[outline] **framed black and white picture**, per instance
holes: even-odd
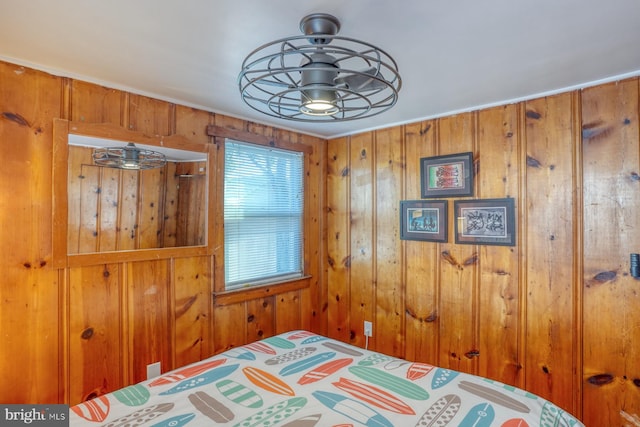
[[[514,246],[516,238],[515,219],[515,206],[513,198],[496,199],[460,200],[454,201],[455,228],[455,243],[464,244],[471,244],[494,245]]]

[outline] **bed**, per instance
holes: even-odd
[[[292,331],[226,351],[210,358],[164,374],[156,378],[109,393],[72,407],[70,411],[70,426],[187,426],[191,427],[216,425],[309,427],[316,426],[366,426],[370,427],[407,426],[501,426],[584,426],[575,417],[546,400],[520,389],[480,377],[422,363],[415,363],[356,347],[306,331]]]

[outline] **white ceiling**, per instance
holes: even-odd
[[[640,0],[439,0],[54,0],[0,0],[0,59],[62,75],[275,126],[324,137],[333,137],[531,98],[640,74]],[[282,37],[300,35],[299,22],[302,17],[315,12],[331,13],[341,21],[340,35],[375,44],[393,56],[400,69],[403,85],[395,108],[372,118],[347,122],[308,124],[275,119],[256,112],[241,102],[236,79],[244,57],[258,46]]]

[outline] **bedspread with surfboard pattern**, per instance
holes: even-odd
[[[306,331],[293,331],[229,350],[208,359],[99,397],[72,407],[70,411],[70,426],[168,426],[284,426],[288,427],[351,426],[387,427],[392,426],[505,426],[583,426],[578,420],[552,403],[523,390],[479,377],[422,363],[414,363],[356,347]]]

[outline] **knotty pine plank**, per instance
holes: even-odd
[[[70,89],[70,106],[71,114],[69,119],[73,121],[80,121],[88,123],[109,123],[122,126],[122,116],[123,104],[126,99],[125,93],[119,90],[109,88],[77,80],[71,80]]]
[[[639,281],[629,276],[629,253],[639,251],[640,231],[640,203],[638,174],[640,170],[639,111],[638,79],[634,78],[583,90],[582,96],[583,197],[584,203],[583,221],[584,269],[584,305],[583,408],[585,421],[591,426],[623,424],[618,408],[633,414],[640,413],[640,323],[640,312],[638,308]]]
[[[408,360],[436,364],[438,351],[438,315],[439,273],[438,264],[441,243],[417,241],[404,241],[404,267],[406,271],[405,290],[405,355]],[[421,193],[420,159],[424,157],[431,157],[437,154],[435,144],[435,123],[431,121],[405,125],[405,185],[404,198],[408,200],[420,200]],[[449,230],[449,239],[453,239],[453,231]],[[452,206],[448,206],[449,214],[451,214]]]
[[[440,280],[439,321],[439,355],[438,366],[473,373],[477,372],[477,358],[467,356],[478,349],[478,339],[477,332],[478,322],[476,310],[477,304],[477,275],[475,263],[471,262],[477,255],[477,248],[473,245],[456,245],[454,235],[448,243],[441,245],[442,251],[439,255]],[[476,137],[476,126],[475,113],[466,113],[438,120],[437,137],[438,154],[442,155],[473,151]],[[449,229],[455,232],[454,222],[455,216],[453,209],[449,221]]]
[[[120,191],[121,174],[119,170],[111,168],[100,168],[99,216],[98,221],[99,228],[98,245],[97,250],[102,252],[107,251],[113,251],[117,249],[118,233],[119,233],[118,218],[118,211]]]
[[[121,372],[113,367],[122,366],[123,343],[120,341],[123,315],[120,304],[120,274],[118,264],[71,268],[69,272],[69,304],[70,308],[69,327],[70,404],[76,404],[123,387]]]
[[[63,362],[59,344],[62,338],[60,327],[64,320],[60,311],[62,298],[58,291],[64,288],[58,281],[58,272],[49,265],[52,260],[52,186],[51,181],[52,161],[53,117],[61,114],[63,84],[60,78],[0,61],[0,155],[3,160],[0,176],[0,238],[3,248],[0,264],[2,273],[0,323],[0,334],[3,338],[2,353],[0,360],[0,401],[7,403],[43,402],[57,402],[64,397],[60,387]]]
[[[577,413],[574,395],[576,353],[572,350],[576,344],[579,319],[575,317],[578,296],[575,292],[574,266],[577,255],[574,245],[577,230],[575,221],[576,203],[574,184],[577,174],[574,157],[579,138],[574,132],[576,119],[573,93],[527,101],[523,106],[526,126],[523,144],[526,154],[525,165],[520,166],[526,170],[526,189],[520,216],[526,223],[524,242],[526,247],[524,287],[526,307],[526,315],[521,334],[526,334],[523,357],[526,375],[525,388],[552,401],[573,413]]]
[[[329,142],[328,146],[327,187],[327,228],[332,231],[327,235],[327,256],[328,264],[327,268],[328,318],[328,336],[343,341],[348,342],[350,338],[350,278],[351,264],[350,241],[350,216],[349,209],[351,169],[350,164],[350,138],[340,138]]]
[[[376,350],[397,357],[404,357],[404,273],[402,269],[402,255],[399,225],[399,203],[403,195],[404,159],[403,127],[395,127],[375,132],[375,195],[374,240],[375,250],[374,273],[375,281],[374,290],[375,294],[374,335]]]
[[[301,290],[296,290],[275,295],[273,299],[275,307],[274,308],[274,319],[275,323],[273,333],[275,334],[279,334],[300,328],[301,318],[309,315],[309,311],[301,311],[301,305],[300,296]]]
[[[364,321],[373,321],[375,314],[375,278],[374,274],[375,240],[375,235],[373,231],[375,215],[375,178],[374,171],[375,153],[373,139],[373,133],[370,132],[350,137],[350,186],[349,191],[350,197],[349,206],[350,231],[349,235],[350,271],[351,279],[349,285],[349,315],[350,343],[361,347],[365,347],[365,338],[363,334],[363,327]],[[374,324],[374,338],[369,340],[370,348],[376,349],[375,332],[377,330]]]
[[[174,350],[176,367],[199,361],[213,354],[212,331],[213,306],[211,301],[212,281],[211,261],[209,256],[198,257],[176,258],[174,262],[174,277],[173,284],[175,300],[174,304],[175,340]]]
[[[478,285],[475,311],[478,317],[478,374],[510,384],[516,384],[519,379],[520,365],[518,348],[520,277],[519,273],[518,250],[523,240],[518,231],[519,222],[515,221],[515,230],[511,230],[516,236],[516,246],[500,246],[478,245],[476,264]],[[517,218],[520,211],[519,182],[520,143],[519,120],[519,110],[517,105],[512,104],[479,111],[477,115],[478,119],[477,140],[475,154],[479,161],[479,171],[477,177],[479,198],[503,198],[510,197],[515,199],[515,214]]]
[[[129,322],[128,327],[128,334],[129,340],[127,348],[130,356],[130,383],[136,383],[146,379],[146,368],[148,364],[160,362],[162,367],[172,368],[172,334],[170,328],[170,320],[171,314],[169,301],[170,293],[169,285],[171,280],[169,260],[135,262],[127,264],[127,273],[126,282],[127,286]]]

